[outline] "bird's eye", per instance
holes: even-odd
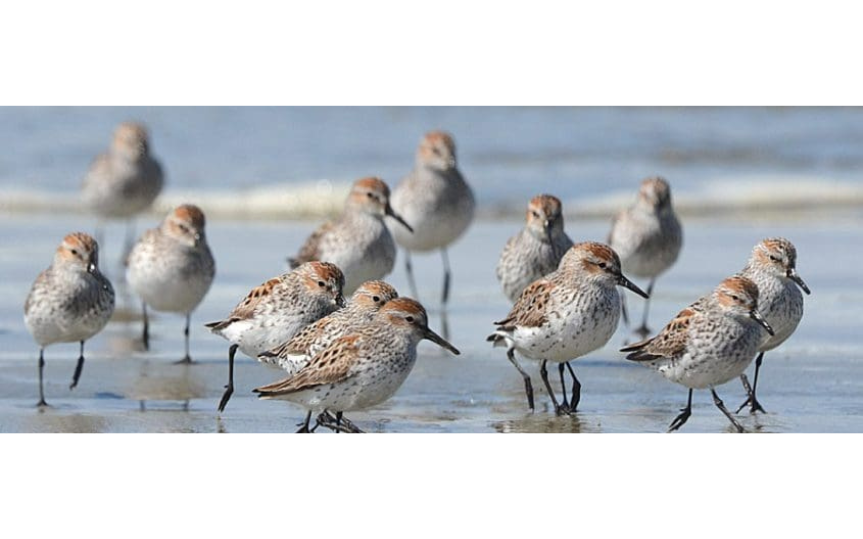
[[[323,281],[318,281],[318,286],[322,288],[324,288],[326,285],[327,284]]]
[[[408,316],[407,318],[406,316],[406,321],[410,323],[413,323],[415,319],[414,318],[413,316]]]
[[[780,258],[773,255],[770,255],[769,258],[774,262],[780,262]]]
[[[533,217],[538,219],[540,216],[537,211],[533,211],[531,212]]]
[[[371,199],[372,198],[374,197],[373,193],[369,192],[367,193],[367,197]]]
[[[72,254],[76,256],[78,255],[78,251],[76,249],[72,249],[71,252]]]
[[[381,298],[378,296],[373,296],[372,300],[376,303],[380,302]]]
[[[731,297],[734,301],[738,301],[738,302],[740,301],[740,297],[736,296],[737,295],[732,295]]]
[[[606,269],[607,268],[607,264],[604,262],[602,262],[597,265],[602,269]]]

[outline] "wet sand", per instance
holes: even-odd
[[[0,432],[292,432],[305,413],[291,403],[259,401],[250,390],[280,378],[280,372],[238,354],[235,395],[223,415],[215,411],[227,377],[226,342],[206,332],[202,323],[222,318],[249,289],[284,269],[284,256],[292,254],[315,223],[214,221],[207,232],[217,260],[217,277],[212,290],[193,318],[192,352],[196,365],[173,365],[182,354],[182,317],[157,313],[152,324],[152,352],[140,352],[137,303],[125,294],[118,295],[119,313],[105,331],[87,344],[87,361],[78,389],[68,390],[77,350],[75,344],[51,346],[46,352],[45,389],[50,408],[37,410],[37,351],[20,317],[24,299],[35,275],[49,263],[52,251],[66,232],[82,228],[80,217],[59,217],[32,228],[20,217],[0,219],[4,237],[12,239],[0,248],[5,275],[0,291]],[[415,369],[395,398],[372,410],[348,415],[359,426],[368,432],[547,432],[624,433],[663,432],[686,401],[686,390],[646,368],[627,362],[617,350],[627,337],[621,330],[604,349],[573,363],[583,386],[579,412],[572,417],[554,417],[534,362],[523,362],[533,373],[537,412],[529,414],[520,376],[506,360],[504,349],[492,349],[484,339],[508,309],[493,272],[503,242],[522,225],[518,220],[480,222],[450,251],[455,280],[448,317],[449,338],[463,353],[455,358],[424,341]],[[678,265],[658,281],[651,309],[651,326],[657,330],[679,310],[744,265],[753,243],[766,236],[785,235],[798,246],[800,272],[814,293],[806,299],[806,315],[797,332],[784,346],[766,356],[758,395],[769,415],[739,416],[749,432],[863,432],[863,346],[859,334],[863,287],[860,249],[863,230],[855,216],[825,222],[761,222],[753,220],[732,224],[703,220],[685,223],[685,248]],[[441,264],[437,254],[415,258],[422,302],[429,308],[432,329],[443,331],[437,303],[441,284]],[[730,432],[729,423],[714,406],[708,392],[695,392],[693,415],[682,432]],[[101,263],[120,290],[118,263],[123,228],[111,227]],[[570,221],[566,229],[574,239],[603,239],[608,229],[605,221]],[[738,381],[717,389],[727,406],[735,408],[746,397]],[[404,296],[408,291],[401,262],[389,279]],[[643,304],[630,293],[630,308],[639,315]],[[556,369],[551,371],[552,384],[560,394]]]

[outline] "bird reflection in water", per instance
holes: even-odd
[[[133,386],[129,391],[128,398],[139,401],[139,408],[142,413],[148,410],[147,402],[177,401],[181,403],[182,410],[189,412],[191,400],[202,398],[207,394],[203,379],[195,375],[197,368],[193,365],[160,364],[148,362],[142,363],[140,376],[134,381]]]
[[[496,432],[503,433],[566,433],[575,434],[586,432],[585,426],[577,415],[557,417],[537,412],[514,419],[501,421],[492,423],[491,426]]]

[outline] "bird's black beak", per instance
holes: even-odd
[[[774,330],[769,324],[757,310],[753,309],[750,313],[750,317],[761,325],[767,331],[770,336],[774,336],[775,334]]]
[[[796,270],[796,268],[790,268],[787,272],[787,277],[793,281],[808,295],[812,294],[811,293],[810,289],[799,275]]]
[[[628,279],[621,273],[617,275],[617,281],[618,285],[622,286],[629,289],[635,293],[641,296],[646,299],[649,299],[649,295],[642,290],[633,283]]]
[[[387,203],[385,210],[385,214],[391,217],[397,221],[403,226],[410,232],[413,233],[414,231],[412,227],[399,215],[395,213],[391,206]]]
[[[429,328],[425,328],[424,332],[423,337],[448,350],[456,355],[460,355],[460,351]]]

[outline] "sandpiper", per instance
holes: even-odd
[[[83,180],[82,193],[84,204],[96,215],[100,222],[96,236],[101,236],[101,221],[105,219],[122,219],[127,220],[126,250],[130,249],[133,239],[132,219],[140,213],[148,209],[162,190],[164,179],[162,168],[158,161],[151,156],[147,129],[143,124],[136,122],[123,122],[117,126],[109,149],[95,158]]]
[[[115,295],[111,283],[98,269],[98,244],[92,237],[84,233],[78,232],[67,235],[56,251],[53,262],[48,268],[41,272],[33,284],[24,306],[24,322],[40,348],[38,369],[39,377],[39,406],[47,406],[43,388],[44,348],[52,344],[66,342],[80,342],[80,352],[70,388],[76,387],[82,371],[84,362],[84,343],[103,329],[113,314],[115,302]]]
[[[517,301],[523,290],[534,281],[556,270],[564,254],[572,247],[573,243],[564,230],[564,220],[560,200],[552,195],[538,195],[529,202],[526,217],[526,225],[519,233],[509,239],[500,257],[496,272],[504,292],[513,303]]]
[[[346,202],[344,211],[338,220],[326,223],[317,229],[306,241],[295,258],[288,259],[292,268],[309,261],[324,261],[336,264],[345,274],[345,293],[351,294],[365,281],[383,278],[391,272],[395,264],[396,246],[383,218],[388,215],[399,222],[401,227],[410,235],[414,229],[390,207],[390,191],[386,183],[378,178],[362,178],[355,182]]]
[[[672,206],[669,183],[663,177],[651,177],[642,182],[637,201],[633,206],[621,212],[614,218],[608,240],[609,245],[619,254],[624,272],[633,276],[650,279],[647,292],[651,297],[656,279],[673,265],[679,256],[682,244],[682,228]],[[642,338],[651,333],[647,326],[649,299],[645,303],[642,325],[635,330]],[[624,301],[623,305],[624,323],[628,328],[629,322]]]
[[[506,346],[508,358],[523,376],[530,410],[534,409],[533,389],[529,375],[520,366],[513,353],[517,350],[525,357],[541,361],[541,375],[557,415],[569,414],[575,411],[580,401],[581,385],[568,362],[605,346],[617,328],[621,313],[620,296],[616,287],[623,286],[646,298],[646,294],[623,275],[617,254],[606,245],[594,242],[577,243],[565,254],[558,269],[545,277],[539,279],[526,288],[506,318],[495,323],[499,328],[487,339],[497,346]],[[558,363],[563,395],[562,405],[558,403],[548,379],[546,366],[549,361]],[[567,402],[563,371],[567,365],[573,381],[571,402]]]
[[[756,245],[746,266],[740,274],[750,279],[759,287],[758,309],[775,331],[775,336],[766,336],[759,347],[754,380],[751,388],[745,373],[740,376],[749,398],[737,409],[738,413],[749,404],[751,413],[766,412],[758,401],[756,395],[759,373],[765,352],[776,348],[787,340],[795,331],[803,316],[803,297],[801,289],[808,295],[810,290],[798,273],[796,267],[797,254],[795,246],[786,238],[768,238]]]
[[[338,338],[371,322],[380,308],[391,300],[398,297],[397,290],[382,280],[364,282],[348,300],[346,306],[308,325],[289,341],[278,347],[257,356],[263,362],[276,364],[292,376],[305,366],[312,357]]]
[[[215,263],[207,242],[205,232],[205,215],[196,205],[185,204],[178,207],[165,218],[159,228],[148,230],[134,246],[127,260],[127,281],[135,293],[142,299],[143,313],[143,344],[145,349],[149,350],[149,331],[148,306],[157,311],[181,313],[186,316],[185,334],[185,355],[180,363],[190,363],[189,338],[191,313],[196,309],[209,290],[215,275]]]
[[[391,227],[396,242],[406,250],[406,267],[410,286],[414,297],[418,296],[412,269],[411,251],[423,252],[440,249],[444,266],[444,281],[442,302],[445,306],[449,297],[451,274],[447,251],[447,247],[459,238],[467,229],[474,217],[475,202],[473,193],[457,168],[455,144],[451,135],[441,131],[431,131],[425,135],[419,146],[413,171],[396,186],[391,197],[393,209],[415,228],[412,235],[397,226]]]
[[[219,406],[219,411],[223,412],[234,390],[233,377],[234,356],[238,349],[253,358],[290,340],[306,326],[344,306],[343,288],[344,276],[336,265],[325,262],[308,262],[290,272],[269,280],[251,291],[224,320],[207,324],[211,331],[232,343],[229,349],[229,380]]]
[[[294,375],[286,379],[254,390],[260,398],[289,400],[309,410],[300,432],[308,432],[312,412],[316,410],[334,410],[339,423],[344,412],[366,409],[385,401],[394,395],[410,373],[416,361],[418,343],[425,338],[457,355],[461,352],[428,327],[426,310],[417,302],[408,298],[395,298],[381,307],[372,322],[336,340],[312,358],[309,363]]]
[[[713,292],[682,311],[655,337],[624,348],[620,352],[629,353],[627,359],[645,364],[657,370],[668,379],[690,389],[687,405],[670,425],[669,432],[678,430],[691,416],[693,390],[710,388],[715,404],[729,420],[738,432],[744,432],[743,428],[726,408],[714,388],[740,376],[751,362],[766,332],[773,336],[774,331],[758,310],[759,290],[755,283],[745,277],[735,276],[723,281]]]

